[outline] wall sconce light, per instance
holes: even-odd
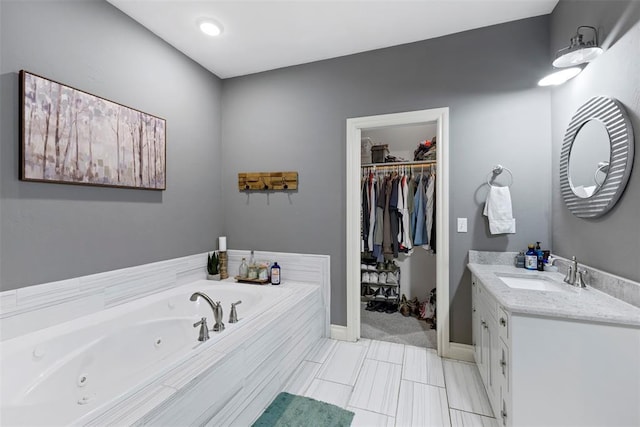
[[[598,37],[596,28],[589,26],[579,26],[575,35],[571,38],[569,46],[561,49],[556,53],[556,57],[553,62],[553,66],[559,68],[565,68],[584,64],[593,60],[603,52],[602,48],[598,46]],[[581,32],[581,29],[590,29],[593,33],[593,38],[584,42],[584,36]]]
[[[579,67],[572,67],[559,70],[553,72],[541,79],[538,83],[539,86],[555,86],[560,85],[564,83],[574,77],[578,75],[583,69]]]
[[[544,86],[559,85],[578,75],[583,70],[580,66],[593,60],[603,52],[603,49],[598,46],[597,29],[590,26],[579,26],[575,35],[571,38],[570,45],[557,51],[555,59],[552,64],[554,68],[561,68],[561,70],[556,70],[539,81],[537,85]],[[583,40],[585,35],[580,31],[587,28],[593,32],[593,38],[587,41]]]

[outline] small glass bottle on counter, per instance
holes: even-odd
[[[262,281],[266,281],[269,279],[268,266],[267,264],[259,264],[258,269],[258,279]]]
[[[254,280],[256,280],[258,277],[258,269],[256,265],[254,264],[248,266],[248,272],[247,279]]]
[[[239,277],[242,278],[247,278],[248,274],[248,266],[246,260],[246,258],[242,258],[242,261],[239,267]]]

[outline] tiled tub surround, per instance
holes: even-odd
[[[55,415],[78,424],[99,425],[212,423],[210,425],[250,424],[273,399],[302,358],[329,329],[324,301],[329,301],[329,256],[294,255],[307,267],[304,283],[294,280],[283,270],[283,284],[278,287],[235,284],[231,279],[221,282],[205,281],[206,253],[192,256],[0,293],[0,323],[3,341],[0,345],[0,362],[3,371],[1,425],[18,424],[22,416],[34,417],[22,421],[31,424],[53,425]],[[203,344],[197,341],[198,330],[191,325],[202,316],[208,316],[209,328],[213,326],[211,310],[204,301],[190,302],[189,297],[195,288],[209,294],[214,300],[223,302],[226,330],[221,333],[210,332],[211,339]],[[60,352],[65,353],[27,400],[20,403],[21,393],[16,383],[28,384],[31,369],[46,364]],[[176,315],[143,319],[137,315],[155,304],[154,310],[192,310],[189,316]],[[86,335],[80,342],[69,342],[78,351],[76,355],[60,347],[72,332]],[[239,323],[228,325],[229,305],[239,299],[244,301],[238,307]],[[108,390],[119,375],[134,385],[128,390]],[[72,396],[70,413],[57,413],[61,405],[48,403]],[[243,294],[224,299],[222,292],[223,287],[231,287]],[[21,352],[29,352],[26,358],[16,357],[15,362],[24,366],[5,363]],[[180,302],[171,303],[166,299],[175,292]],[[107,356],[89,363],[95,352]],[[109,330],[107,334],[93,333],[90,328]],[[108,326],[101,321],[112,317],[116,323]],[[111,391],[116,396],[100,408]],[[22,375],[6,381],[18,369]],[[82,380],[83,373],[90,368],[94,370]],[[124,367],[120,364],[124,358],[130,365]],[[141,365],[146,368],[136,376]],[[289,263],[289,271],[297,270]],[[107,366],[110,361],[118,365]]]
[[[640,308],[615,298],[590,286],[584,289],[576,288],[564,283],[564,271],[560,273],[529,271],[512,266],[515,253],[499,253],[470,251],[468,267],[472,274],[473,309],[472,316],[474,355],[494,412],[502,425],[617,425],[621,426],[640,425],[640,412],[637,406],[640,395]],[[497,275],[544,276],[558,283],[564,291],[556,292],[509,288]]]
[[[69,279],[0,292],[0,341],[87,315],[198,280],[206,278],[207,253],[184,257]],[[330,257],[326,255],[316,255],[285,253],[256,252],[256,259],[269,259],[283,263],[281,274],[283,282],[292,281],[320,286],[327,322],[329,318],[330,284]],[[249,251],[228,250],[230,278],[237,273],[241,256],[249,256]],[[329,328],[327,323],[327,336]]]
[[[202,280],[72,321],[37,331],[3,342],[0,362],[2,371],[2,425],[61,425],[76,424],[119,425],[140,422],[175,424],[203,423],[215,419],[214,425],[228,424],[237,419],[248,422],[260,414],[298,364],[323,335],[325,320],[318,286],[290,282],[279,287],[247,285]],[[239,323],[227,324],[223,333],[210,332],[211,340],[198,342],[198,328],[193,327],[194,322],[205,316],[211,321],[211,308],[201,299],[192,303],[189,298],[194,291],[201,291],[223,304],[226,322],[231,302],[244,301],[238,307]],[[190,405],[181,404],[187,398]]]
[[[330,303],[331,299],[330,266],[330,257],[326,255],[302,254],[264,251],[254,251],[254,257],[257,262],[261,261],[276,262],[281,266],[281,279],[284,283],[289,280],[302,283],[316,284],[320,286],[322,294],[323,304],[326,311],[327,327],[325,332],[326,336],[330,336]],[[229,276],[234,278],[238,273],[242,258],[246,258],[248,263],[250,256],[250,250],[228,250],[228,266]]]

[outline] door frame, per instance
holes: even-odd
[[[436,287],[437,297],[436,305],[437,313],[437,348],[439,356],[446,357],[450,356],[449,328],[449,164],[449,107],[354,118],[346,119],[346,246],[347,324],[344,338],[349,341],[357,341],[360,337],[360,205],[361,193],[360,189],[361,165],[361,131],[391,126],[420,124],[437,122],[436,185],[436,233],[438,237],[436,245],[437,261]]]

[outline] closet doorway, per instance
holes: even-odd
[[[437,349],[436,332],[436,245],[437,239],[435,223],[437,126],[436,121],[429,123],[393,126],[361,130],[361,267],[361,337],[426,348]]]
[[[449,252],[448,219],[448,108],[435,109],[348,119],[347,124],[347,304],[347,325],[344,338],[353,342],[363,336],[362,311],[363,292],[370,296],[371,289],[363,290],[361,252],[363,245],[361,230],[362,185],[363,167],[361,156],[361,142],[363,137],[369,137],[375,143],[382,142],[375,138],[403,128],[428,129],[437,140],[436,160],[430,165],[426,161],[419,170],[413,169],[413,173],[423,173],[426,165],[435,172],[435,211],[434,232],[437,236],[435,248],[435,256],[428,253],[428,249],[414,248],[412,254],[396,261],[396,265],[406,268],[401,272],[398,301],[402,294],[416,296],[420,301],[427,299],[432,288],[435,287],[437,298],[436,308],[437,316],[436,342],[439,356],[449,356],[449,315],[448,311],[449,291],[449,279],[448,256]],[[404,165],[400,164],[377,165],[376,174],[382,168],[406,167],[398,170],[406,174],[411,169],[412,163]],[[390,145],[391,154],[406,158],[409,155],[405,147]],[[376,269],[397,269],[393,264],[376,265]],[[407,160],[413,161],[413,150],[410,150],[410,156]],[[422,274],[426,274],[423,282],[417,276]],[[392,299],[394,293],[386,291]],[[429,261],[424,257],[435,257]],[[374,286],[375,291],[379,293],[378,288]],[[435,263],[435,276],[433,269]]]

